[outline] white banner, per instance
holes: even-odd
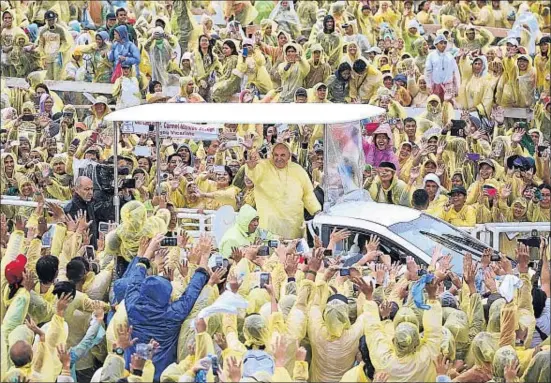
[[[181,139],[208,140],[213,140],[217,139],[221,128],[219,125],[202,125],[187,123],[166,123],[160,125],[159,129],[160,137],[165,138],[170,138],[174,140]]]
[[[159,134],[161,138],[170,138],[174,140],[183,139],[206,140],[214,140],[218,138],[221,127],[220,125],[203,125],[187,123],[172,123],[160,124],[157,122],[124,122],[121,126],[121,133],[147,134],[150,130],[150,126],[159,126]]]

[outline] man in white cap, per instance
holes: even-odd
[[[457,64],[454,58],[450,53],[446,51],[448,41],[444,35],[438,35],[434,41],[435,50],[428,55],[425,68],[425,79],[427,84],[427,88],[432,90],[432,93],[438,95],[443,102],[444,100],[444,95],[452,90],[453,95],[457,95],[457,91],[461,83],[460,74]]]

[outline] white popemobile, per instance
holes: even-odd
[[[393,262],[412,255],[419,264],[429,264],[434,247],[440,245],[444,254],[452,254],[453,270],[462,275],[462,255],[469,251],[478,260],[487,245],[465,232],[429,215],[413,209],[401,206],[375,203],[362,188],[363,150],[361,142],[362,123],[372,121],[384,113],[383,109],[371,105],[357,104],[208,104],[204,103],[190,104],[167,103],[142,105],[117,111],[106,116],[106,120],[122,123],[149,121],[157,121],[159,128],[164,123],[198,123],[219,124],[228,123],[269,124],[324,125],[325,158],[324,165],[324,190],[326,198],[323,211],[318,214],[308,224],[310,232],[318,234],[326,245],[333,229],[346,229],[353,233],[345,244],[340,244],[343,249],[349,249],[355,245],[360,248],[369,236],[375,234],[380,238],[382,251],[391,255]]]

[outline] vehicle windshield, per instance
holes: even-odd
[[[461,231],[446,223],[436,219],[429,215],[423,214],[418,218],[408,222],[399,223],[389,226],[389,230],[405,239],[420,249],[431,257],[434,248],[439,245],[442,247],[442,253],[452,255],[452,271],[462,276],[462,269],[463,255],[467,252],[471,253],[474,259],[480,259],[482,253],[487,246],[482,243],[465,232]]]

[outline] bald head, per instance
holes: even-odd
[[[16,368],[22,367],[32,362],[33,353],[31,345],[27,341],[20,340],[14,343],[10,349],[10,358]]]
[[[83,200],[88,202],[92,200],[93,194],[93,182],[90,178],[83,176],[81,176],[76,179],[75,184],[75,191]]]

